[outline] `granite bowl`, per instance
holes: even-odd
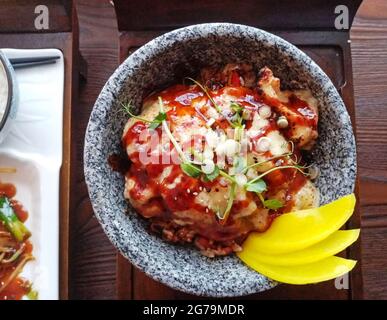
[[[203,256],[196,249],[184,246],[172,245],[147,232],[146,224],[128,205],[123,196],[124,180],[121,175],[111,170],[107,160],[109,155],[121,152],[120,138],[127,118],[120,110],[120,103],[130,100],[139,108],[144,97],[154,90],[165,87],[183,76],[194,74],[203,66],[233,62],[248,62],[258,67],[268,66],[283,82],[284,86],[291,86],[294,79],[303,86],[308,86],[320,103],[319,137],[317,146],[312,153],[312,160],[319,166],[321,173],[316,183],[321,192],[321,203],[326,203],[353,192],[356,172],[356,154],[354,137],[349,116],[341,98],[331,81],[319,67],[307,56],[294,46],[278,37],[257,28],[227,23],[211,23],[190,26],[167,33],[149,42],[130,55],[117,69],[102,89],[91,114],[85,138],[84,161],[84,169],[90,197],[96,215],[109,239],[132,264],[154,279],[175,289],[197,295],[219,297],[241,296],[266,290],[276,286],[275,282],[247,267],[235,256],[211,259]]]

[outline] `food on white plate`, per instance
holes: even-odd
[[[32,252],[33,248],[29,240],[31,233],[24,224],[28,217],[28,213],[23,207],[23,205],[14,198],[16,194],[16,188],[13,184],[0,182],[0,300],[19,300],[25,297],[33,299],[37,298],[37,293],[32,288],[32,284],[27,280],[19,276],[25,266],[30,261],[34,259]],[[9,173],[14,172],[14,168],[0,168],[0,173]]]
[[[2,64],[0,60],[0,123],[1,123],[6,110],[7,103],[8,99],[8,81],[6,71],[3,64]]]
[[[165,240],[175,243],[192,243],[206,256],[211,257],[230,254],[241,250],[241,244],[251,232],[265,232],[275,218],[287,212],[317,207],[319,203],[318,191],[309,177],[302,155],[312,149],[317,137],[318,103],[309,90],[304,88],[281,90],[279,81],[268,67],[258,70],[247,64],[229,64],[223,67],[204,68],[197,80],[185,79],[185,83],[172,86],[145,98],[142,107],[136,109],[131,103],[123,106],[129,117],[122,136],[122,142],[129,160],[129,168],[125,170],[125,197],[140,215],[150,221],[150,230],[162,236]]]

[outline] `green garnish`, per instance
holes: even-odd
[[[302,173],[305,174],[300,168],[299,166],[282,166],[278,167],[275,167],[265,172],[253,179],[246,183],[245,187],[247,191],[256,192],[264,207],[269,209],[272,210],[276,210],[282,207],[283,207],[283,203],[280,201],[276,199],[271,199],[265,200],[262,195],[262,192],[266,191],[267,187],[266,184],[262,178],[266,175],[276,170],[282,169],[291,168],[298,170]]]
[[[243,111],[244,109],[241,105],[233,101],[232,101],[230,106],[233,111],[239,114],[239,113]]]
[[[230,181],[234,183],[236,183],[236,182],[235,178],[230,175],[224,171],[223,170],[219,170],[219,174]]]
[[[150,123],[149,128],[154,130],[155,129],[165,120],[167,116],[165,112],[160,112],[152,122]]]
[[[180,166],[183,172],[187,175],[191,177],[197,178],[198,177],[201,175],[202,171],[199,167],[191,163],[187,162],[183,163],[181,163]]]
[[[201,152],[195,150],[194,148],[190,148],[189,150],[190,152],[194,157],[195,158],[202,162],[203,161],[203,157],[202,153],[199,153]]]
[[[246,161],[245,157],[240,156],[236,156],[234,157],[233,166],[235,170],[235,173],[243,173],[245,171]]]
[[[257,193],[258,196],[263,206],[268,209],[272,210],[276,210],[282,207],[283,207],[283,203],[277,199],[271,199],[265,200],[262,195],[261,193]]]
[[[129,101],[125,106],[125,104],[121,104],[123,108],[123,109],[130,117],[146,123],[149,123],[149,128],[154,130],[155,129],[162,123],[162,121],[166,120],[166,113],[164,112],[159,112],[159,113],[155,118],[154,120],[149,120],[139,116],[133,114],[132,109],[133,111],[133,107]]]
[[[29,238],[31,235],[30,231],[27,228],[19,219],[16,215],[8,198],[4,197],[0,197],[0,222],[4,223],[4,224],[7,229],[13,236],[17,241],[21,242]]]
[[[283,203],[280,201],[276,199],[268,199],[263,202],[263,205],[267,208],[271,210],[276,210],[282,207],[283,207]]]
[[[217,105],[212,97],[209,93],[208,91],[202,84],[195,80],[189,77],[185,78],[189,80],[199,86],[202,91],[206,94],[208,98],[214,106],[217,111],[217,112],[221,114],[222,112],[221,108]]]
[[[267,186],[264,180],[260,179],[252,183],[247,184],[246,189],[248,191],[252,192],[261,193],[267,190]]]
[[[133,104],[132,106],[131,102],[129,102],[126,104],[121,103],[122,106],[122,110],[126,113],[132,118],[148,123],[149,123],[153,122],[149,120],[142,117],[138,116],[134,114],[133,115],[132,109],[133,111]]]
[[[306,174],[297,166],[291,165],[293,166],[281,166],[272,168],[266,171],[260,175],[253,179],[249,181],[246,185],[246,187],[249,185],[253,184],[257,181],[261,179],[268,174],[274,171],[281,169],[295,169],[299,171],[304,174]]]
[[[235,102],[231,102],[230,108],[236,113],[233,116],[233,122],[230,124],[235,128],[235,132],[234,135],[238,135],[238,133],[236,133],[242,129],[242,133],[244,128],[243,123],[243,113],[244,109],[242,106]],[[234,139],[238,141],[241,140],[241,136],[239,139]]]
[[[243,137],[244,131],[245,126],[243,125],[238,125],[240,124],[235,125],[234,123],[234,140],[237,141],[241,141]]]

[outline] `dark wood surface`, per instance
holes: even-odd
[[[364,1],[351,32],[355,97],[357,117],[357,124],[358,164],[359,170],[362,208],[363,262],[364,295],[365,299],[387,299],[387,275],[386,271],[387,261],[387,132],[387,99],[386,95],[387,89],[387,1],[381,0]]]
[[[73,121],[72,164],[72,180],[70,208],[70,223],[71,227],[70,234],[71,244],[70,252],[71,260],[69,279],[70,286],[69,291],[69,298],[74,299],[112,299],[117,297],[116,277],[117,261],[117,252],[103,232],[93,213],[84,179],[83,168],[83,152],[84,136],[89,116],[93,105],[102,87],[118,64],[118,34],[114,10],[109,1],[101,0],[79,0],[77,7],[80,31],[80,47],[82,55],[88,66],[88,78],[86,83],[81,81],[80,86],[79,106],[74,108]],[[126,289],[132,287],[129,281]]]
[[[83,175],[83,138],[91,108],[102,86],[118,64],[119,59],[125,52],[119,52],[119,38],[113,8],[107,0],[79,0],[77,8],[79,15],[81,52],[88,63],[88,80],[80,85],[80,102],[73,114],[72,166],[70,222],[71,226],[70,277],[70,298],[80,299],[95,298],[107,299],[118,298],[171,298],[178,299],[191,297],[158,284],[130,266],[122,259],[108,240],[94,217],[88,197]],[[382,0],[367,0],[363,5],[355,21],[351,36],[355,96],[357,119],[356,124],[359,159],[358,159],[361,195],[363,264],[364,298],[387,298],[387,275],[384,268],[387,263],[387,251],[385,243],[387,239],[387,143],[386,107],[387,65],[387,3]],[[249,298],[348,298],[348,291],[334,289],[332,281],[316,286],[281,286],[265,293]],[[338,87],[344,84],[340,79],[340,74],[335,75]],[[337,67],[329,67],[333,73],[338,72]],[[336,55],[335,49],[330,49],[329,54]],[[140,45],[144,38],[139,36],[137,40]],[[313,48],[308,53],[313,56]]]
[[[335,16],[333,9],[339,4],[347,6],[351,22],[361,0],[297,0],[283,0],[279,1],[267,0],[248,0],[240,1],[236,7],[234,0],[191,1],[171,0],[160,0],[122,1],[116,0],[115,4],[118,14],[118,26],[120,31],[131,30],[139,31],[146,30],[168,30],[194,24],[212,22],[226,22],[241,23],[262,28],[268,30],[276,29],[287,30],[313,29],[324,30],[335,30],[334,23]],[[299,18],[302,12],[302,19]]]
[[[43,1],[39,0],[1,0],[0,11],[0,15],[1,19],[0,24],[0,30],[3,32],[18,33],[23,32],[44,33],[67,32],[72,30],[72,0],[47,0]],[[35,19],[40,14],[35,12],[35,8],[39,5],[44,5],[48,8],[49,30],[37,30],[34,25]]]

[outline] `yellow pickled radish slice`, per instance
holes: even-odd
[[[313,263],[295,266],[274,266],[261,263],[247,256],[241,258],[247,265],[256,271],[274,280],[284,283],[299,285],[306,284],[316,283],[329,280],[344,275],[353,269],[357,261],[333,256],[324,259]]]
[[[249,258],[265,264],[279,266],[290,266],[307,264],[315,262],[336,254],[342,251],[353,243],[358,239],[360,233],[360,229],[355,229],[351,230],[338,230],[324,240],[302,250],[279,255],[269,255],[261,253],[255,250],[253,243],[249,242],[243,245],[243,250],[236,255],[243,260],[246,255]]]
[[[321,207],[293,212],[284,214],[276,218],[268,230],[263,233],[251,233],[244,243],[244,246],[253,247],[256,251],[271,255],[275,255],[292,252],[304,249],[317,243],[326,238],[341,227],[350,217],[354,210],[356,200],[354,194],[350,194]]]

